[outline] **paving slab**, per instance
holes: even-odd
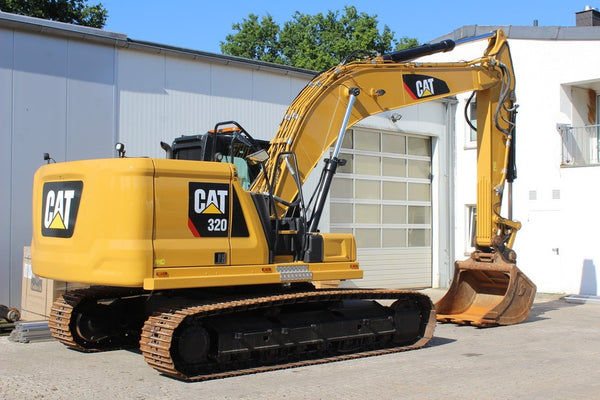
[[[163,376],[146,365],[139,352],[122,350],[102,353],[83,354],[66,348],[55,341],[24,344],[11,342],[7,337],[0,337],[0,399],[228,399],[522,399],[594,399],[600,392],[600,306],[596,304],[575,304],[564,301],[560,295],[538,295],[530,316],[525,322],[517,325],[484,329],[450,324],[438,324],[434,337],[426,348],[407,352],[197,383],[185,383]],[[444,291],[427,290],[433,299],[439,298]]]

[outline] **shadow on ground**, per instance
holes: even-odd
[[[444,345],[451,343],[456,342],[456,339],[435,336],[428,342],[427,347],[436,347]]]
[[[567,308],[577,307],[581,305],[578,304],[569,303],[561,299],[550,301],[547,302],[534,303],[529,316],[523,323],[525,324],[549,319],[551,319],[544,315],[552,311]]]

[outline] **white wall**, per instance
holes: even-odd
[[[20,306],[20,297],[22,273],[23,248],[31,243],[31,196],[34,172],[43,162],[43,153],[48,152],[57,162],[78,159],[107,157],[112,154],[114,118],[115,111],[113,90],[114,76],[114,49],[92,44],[0,28],[0,154],[0,175],[2,188],[0,198],[0,304]]]
[[[575,114],[572,101],[579,97],[567,83],[600,79],[597,66],[600,62],[600,40],[573,41],[509,39],[516,76],[516,93],[519,106],[517,120],[517,161],[518,177],[514,185],[514,219],[521,221],[524,225],[517,235],[515,249],[518,255],[517,265],[531,278],[541,292],[578,293],[588,287],[581,282],[582,269],[590,276],[595,276],[600,262],[593,239],[594,217],[593,206],[600,198],[593,188],[594,179],[600,171],[597,167],[570,169],[561,168],[561,139],[556,127],[556,123],[580,124],[584,118]],[[475,204],[476,153],[474,149],[464,145],[467,129],[462,116],[465,96],[460,96],[456,120],[456,182],[455,193],[456,253],[458,258],[465,250],[465,204]],[[458,46],[454,51],[429,57],[432,60],[444,60],[473,59],[483,54],[486,42],[482,41]]]
[[[561,266],[560,277],[563,283],[561,292],[565,292],[589,295],[600,295],[600,252],[599,239],[600,215],[597,211],[600,197],[600,167],[585,167],[581,168],[562,168],[561,188],[562,202],[564,206],[559,221],[554,221],[561,245],[560,250]]]

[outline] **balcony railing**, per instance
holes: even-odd
[[[559,125],[557,128],[561,134],[562,140],[562,165],[577,166],[600,165],[600,160],[599,153],[600,149],[599,142],[600,125],[589,125],[578,127],[567,125]]]

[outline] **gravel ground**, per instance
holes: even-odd
[[[486,399],[594,399],[600,392],[600,304],[569,304],[555,295],[539,295],[528,321],[518,325],[485,329],[449,324],[438,324],[434,338],[426,348],[414,351],[197,383],[185,383],[164,376],[147,366],[138,351],[119,351],[85,354],[70,350],[54,341],[25,344],[10,342],[7,337],[0,337],[0,399],[299,399]],[[432,290],[427,292],[435,299],[443,292]]]

